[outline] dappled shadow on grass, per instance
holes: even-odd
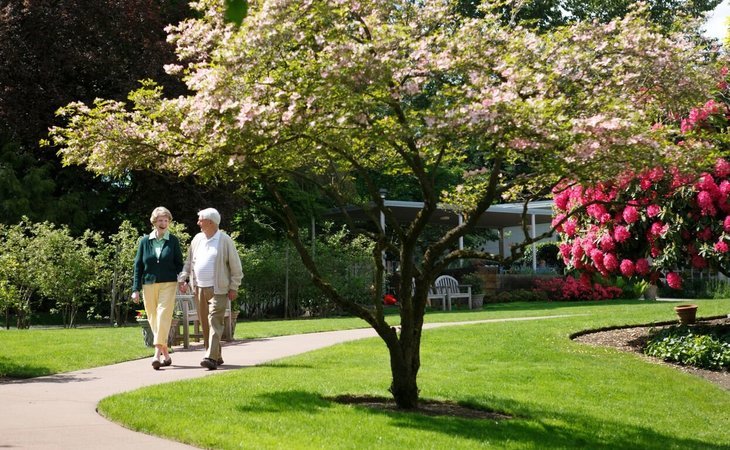
[[[391,399],[352,395],[326,398],[314,393],[299,390],[274,392],[258,396],[246,405],[236,408],[240,413],[255,414],[263,412],[280,413],[302,412],[308,414],[329,414],[337,404],[349,404],[367,414],[381,415],[390,419],[390,426],[432,433],[441,433],[481,444],[489,444],[498,448],[507,444],[518,447],[547,449],[570,448],[615,449],[662,449],[671,448],[720,450],[729,448],[724,443],[682,438],[674,435],[661,433],[610,417],[595,417],[578,413],[573,413],[497,398],[493,402],[508,411],[521,411],[522,417],[513,417],[490,411],[489,406],[478,403],[462,404],[423,400],[424,409],[418,411],[398,410]],[[523,417],[527,410],[530,417]],[[331,444],[338,446],[334,439]]]
[[[42,366],[32,365],[20,365],[4,357],[0,357],[0,384],[19,384],[42,383],[71,383],[88,381],[94,378],[85,377],[78,374],[68,374],[70,373],[57,374],[50,368]]]
[[[549,449],[567,448],[616,449],[639,448],[643,449],[696,448],[719,450],[729,448],[721,443],[690,439],[680,439],[676,436],[660,434],[652,430],[613,421],[606,417],[598,419],[577,414],[561,413],[552,410],[534,411],[531,420],[520,420],[519,416],[511,420],[504,420],[510,416],[481,409],[462,406],[453,410],[454,403],[422,400],[429,407],[415,411],[394,409],[393,402],[382,398],[377,401],[359,400],[355,397],[355,402],[334,401],[361,406],[371,414],[385,415],[393,420],[393,426],[421,430],[425,432],[438,432],[500,447],[502,442],[518,443],[518,447]],[[524,410],[524,404],[515,403],[516,408]],[[434,408],[442,411],[434,413],[427,410]],[[501,399],[500,404],[511,403]],[[466,414],[453,414],[455,410]],[[561,422],[566,425],[554,425]]]
[[[30,364],[20,364],[16,361],[5,357],[0,357],[0,379],[24,379],[50,375],[54,373],[52,369],[48,367]]]
[[[332,403],[318,395],[309,392],[296,390],[290,391],[278,391],[256,396],[249,404],[251,405],[235,407],[239,412],[250,413],[259,413],[263,411],[276,413],[295,410],[310,413],[314,413],[321,410],[330,408]]]
[[[342,395],[329,399],[337,403],[360,406],[386,411],[405,413],[420,414],[428,416],[440,416],[455,417],[467,419],[499,420],[510,419],[511,416],[497,412],[480,409],[458,404],[454,402],[429,400],[420,400],[418,407],[414,409],[405,410],[399,409],[393,399],[381,397],[365,396]]]

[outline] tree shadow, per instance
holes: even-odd
[[[530,417],[505,418],[501,415],[488,418],[464,418],[449,414],[436,414],[380,407],[371,403],[359,402],[349,403],[351,408],[356,408],[367,414],[387,417],[393,427],[430,433],[434,432],[474,441],[475,445],[488,444],[497,448],[508,445],[517,447],[549,449],[580,448],[603,449],[635,449],[663,450],[669,448],[723,450],[728,448],[727,443],[706,440],[681,438],[606,417],[600,417],[560,411],[494,397],[494,403],[510,411],[529,411]],[[293,411],[309,414],[331,414],[333,408],[342,407],[341,398],[327,398],[315,393],[298,390],[272,392],[257,396],[249,404],[235,408],[240,413],[254,413],[266,412],[287,414]],[[469,407],[484,411],[490,411],[490,407],[479,402],[469,402]],[[335,447],[339,444],[334,440],[330,442]]]

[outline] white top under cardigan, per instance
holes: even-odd
[[[215,276],[213,286],[215,295],[220,295],[226,294],[230,291],[237,291],[241,283],[243,276],[242,268],[239,256],[233,241],[226,233],[219,230],[216,233],[218,236],[217,254],[215,259],[214,272]],[[200,232],[192,240],[183,269],[178,278],[181,282],[189,280],[192,288],[196,287],[197,274],[195,260],[202,256],[204,246],[208,240],[205,234]]]

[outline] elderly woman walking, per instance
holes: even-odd
[[[139,292],[141,288],[145,309],[154,339],[155,353],[151,366],[157,371],[163,366],[169,366],[172,362],[167,345],[169,333],[173,315],[177,285],[177,278],[183,267],[183,256],[178,238],[170,233],[168,229],[172,221],[172,215],[166,207],[158,207],[153,210],[150,218],[153,228],[152,232],[143,236],[140,240],[134,262],[134,270],[132,299],[135,303],[139,303]]]

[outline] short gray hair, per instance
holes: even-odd
[[[220,214],[216,209],[212,208],[207,208],[198,212],[198,217],[204,219],[210,220],[216,224],[216,225],[220,225],[221,218]]]
[[[161,206],[156,208],[155,208],[152,213],[150,219],[151,224],[155,224],[157,220],[160,216],[167,216],[170,221],[172,221],[173,220],[171,212],[166,208]]]

